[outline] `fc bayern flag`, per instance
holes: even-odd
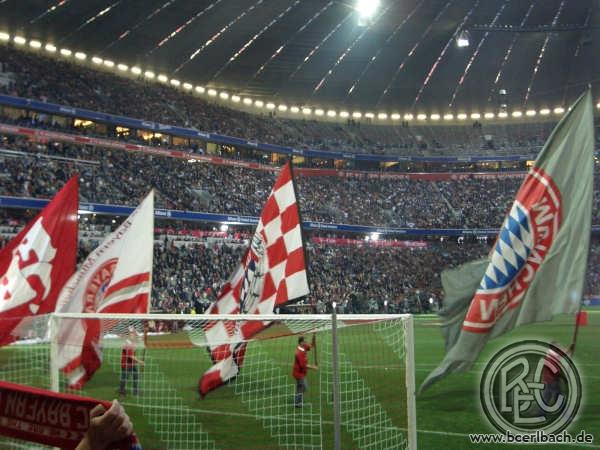
[[[290,162],[283,166],[262,212],[250,246],[244,255],[241,263],[222,289],[216,302],[204,314],[272,314],[275,307],[307,295],[309,291],[306,270],[301,224]],[[265,321],[215,321],[207,324],[204,329],[214,365],[199,380],[199,391],[202,396],[236,376],[242,366],[248,340],[270,324]]]
[[[128,218],[95,249],[91,252],[75,274],[69,279],[60,295],[56,311],[64,313],[116,313],[120,314],[147,313],[149,309],[153,257],[154,227],[154,195],[153,190]],[[69,378],[69,386],[74,389],[80,389],[100,367],[102,361],[101,336],[120,322],[95,318],[85,319],[68,319],[62,318],[57,335],[58,348],[57,365]]]
[[[428,377],[421,387],[421,391],[450,373],[469,369],[477,358],[487,341],[522,325],[549,320],[560,314],[574,314],[579,310],[585,278],[591,228],[594,158],[594,133],[592,95],[589,89],[575,103],[555,128],[527,175],[503,224],[488,260],[473,262],[442,274],[442,282],[446,293],[444,309],[441,313],[447,352],[445,359]]]
[[[63,286],[75,269],[76,262],[78,227],[78,178],[74,175],[48,205],[13,239],[0,251],[0,345],[8,344],[26,333],[28,317],[54,312],[58,296]]]

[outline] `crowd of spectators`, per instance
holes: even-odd
[[[35,143],[19,137],[0,137],[0,195],[51,198],[73,173],[79,173],[82,200],[101,203],[135,205],[153,187],[157,192],[157,206],[182,210],[258,216],[275,179],[275,172],[271,171],[188,161],[183,159],[90,147],[80,147],[62,143]],[[359,175],[351,177],[323,176],[297,177],[301,209],[305,220],[322,222],[410,228],[488,228],[499,227],[522,181],[522,175],[516,174],[509,176],[481,178],[475,176],[445,180],[419,180],[394,177],[375,179]],[[595,185],[593,222],[600,225],[600,180]]]
[[[89,68],[84,65],[46,56],[41,53],[19,50],[4,44],[0,49],[0,63],[9,80],[10,76],[14,81],[0,88],[1,93],[133,117],[171,125],[190,127],[204,131],[245,138],[249,140],[302,148],[381,154],[424,155],[511,154],[536,154],[553,127],[553,122],[498,124],[467,123],[463,125],[441,125],[429,126],[425,124],[402,122],[397,125],[373,125],[366,119],[362,121],[349,120],[345,123],[340,123],[302,119],[285,119],[277,116],[276,110],[267,113],[251,114],[210,102],[184,91],[165,84],[145,81],[142,76],[135,78],[120,76],[107,71]]]

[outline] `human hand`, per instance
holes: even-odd
[[[133,426],[129,418],[124,409],[117,400],[113,400],[111,407],[107,411],[103,405],[98,405],[90,411],[90,422],[89,427],[84,438],[75,450],[107,450],[110,444],[117,442],[131,435],[133,431]]]

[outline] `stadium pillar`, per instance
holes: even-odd
[[[333,384],[332,388],[333,396],[334,437],[334,450],[341,450],[341,422],[340,399],[340,384],[339,361],[338,348],[337,321],[336,306],[334,302],[332,309],[332,366]]]

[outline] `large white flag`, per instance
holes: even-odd
[[[148,313],[151,289],[153,253],[154,206],[154,194],[152,190],[135,211],[88,256],[78,271],[67,282],[60,295],[57,306],[57,312],[70,313]],[[110,328],[115,323],[93,319],[83,319],[77,320],[63,319],[57,334],[59,348],[58,355],[59,366],[69,377],[70,388],[81,388],[101,365],[102,355],[100,338],[103,329]]]

